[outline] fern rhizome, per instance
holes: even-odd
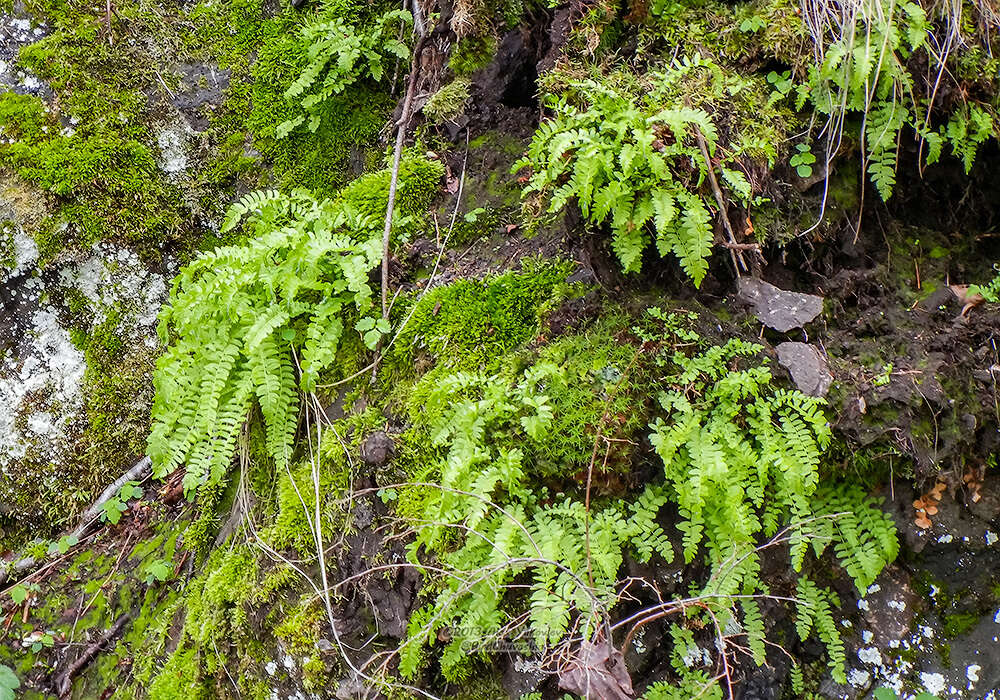
[[[831,437],[821,400],[773,387],[768,366],[754,361],[763,348],[737,340],[707,348],[672,315],[653,313],[669,330],[651,334],[640,331],[647,348],[657,344],[653,366],[659,375],[661,412],[652,423],[650,439],[664,467],[663,479],[654,480],[631,498],[586,499],[576,486],[558,492],[531,479],[554,421],[554,399],[578,378],[552,349],[543,352],[529,368],[490,376],[461,372],[439,379],[419,400],[440,459],[422,474],[408,501],[421,504],[413,519],[420,531],[409,553],[438,588],[430,603],[411,619],[410,636],[402,651],[401,672],[412,677],[421,667],[422,649],[447,628],[451,639],[438,659],[446,678],[460,678],[468,669],[468,654],[491,648],[499,638],[544,655],[611,624],[611,612],[627,587],[620,574],[626,551],[643,562],[655,557],[672,562],[677,544],[685,561],[707,563],[710,575],[692,588],[692,598],[724,624],[741,624],[757,663],[765,661],[764,626],[757,600],[769,591],[760,578],[761,546],[787,546],[798,578],[799,632],[806,637],[814,628],[827,646],[834,675],[843,679],[844,648],[832,620],[834,595],[808,579],[806,562],[829,546],[861,591],[897,555],[894,524],[860,491],[819,484],[819,463]],[[679,542],[663,527],[662,513],[676,511]],[[622,365],[609,374],[620,377],[629,370]]]

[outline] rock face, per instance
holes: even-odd
[[[563,689],[587,700],[638,700],[655,683],[718,678],[723,659],[731,661],[736,700],[798,700],[788,677],[803,668],[810,698],[868,700],[878,687],[910,700],[921,690],[945,700],[994,699],[1000,689],[1000,480],[989,475],[999,450],[1000,305],[970,305],[953,282],[988,283],[1000,203],[993,194],[997,152],[978,179],[962,182],[962,207],[983,218],[982,231],[915,217],[907,210],[924,198],[900,159],[898,191],[904,207],[865,199],[866,221],[848,231],[839,219],[817,228],[813,237],[792,230],[819,201],[816,182],[837,178],[838,202],[846,191],[862,191],[865,182],[841,167],[805,167],[813,172],[790,183],[780,171],[816,134],[776,128],[751,108],[770,79],[756,67],[807,64],[808,56],[771,55],[759,39],[814,48],[771,20],[802,20],[788,3],[753,3],[769,25],[738,34],[676,20],[695,8],[712,26],[754,26],[749,3],[627,3],[614,18],[584,3],[412,3],[431,24],[419,63],[412,118],[402,126],[408,152],[431,151],[437,173],[423,184],[400,178],[396,214],[420,201],[393,225],[391,329],[370,382],[369,344],[357,319],[373,298],[328,313],[344,313],[338,332],[307,337],[337,341],[331,376],[315,393],[337,428],[335,445],[309,445],[312,412],[288,410],[279,428],[292,435],[284,469],[267,445],[266,387],[224,419],[241,430],[215,475],[185,480],[194,457],[167,477],[167,485],[142,484],[143,496],[113,502],[120,520],[94,529],[77,545],[58,539],[64,523],[146,449],[158,315],[181,261],[258,236],[281,238],[261,225],[219,226],[232,202],[255,190],[289,193],[300,186],[316,194],[317,207],[334,210],[346,187],[380,236],[390,172],[381,168],[406,93],[406,50],[347,85],[330,86],[318,121],[278,135],[318,95],[290,90],[302,68],[337,42],[309,46],[302,22],[342,7],[374,23],[376,3],[193,0],[179,3],[30,3],[50,17],[28,17],[20,0],[0,16],[0,568],[25,552],[47,549],[51,568],[26,584],[23,600],[0,593],[0,682],[14,666],[29,698],[44,697],[73,668],[78,699],[372,698],[372,669],[385,670],[435,698],[563,697]],[[761,557],[758,613],[768,643],[766,664],[747,654],[755,623],[749,605],[716,632],[697,603],[663,607],[663,601],[690,600],[717,549],[679,552],[685,539],[704,526],[677,520],[685,506],[664,495],[664,456],[649,431],[668,391],[691,408],[709,394],[688,376],[664,379],[667,367],[734,339],[774,344],[781,371],[772,379],[788,404],[791,387],[829,402],[804,402],[816,408],[814,425],[832,429],[816,456],[824,489],[849,481],[896,519],[902,553],[864,592],[828,550],[795,572],[781,538]],[[599,127],[552,141],[551,166],[511,169],[560,110],[584,110],[590,88],[624,91],[623,105],[658,99],[648,72],[677,69],[678,92],[719,126],[706,160],[726,194],[713,204],[693,144],[694,121],[672,132],[664,111],[636,124],[604,166],[624,177],[600,187],[604,219],[589,217],[568,169],[539,192],[524,191],[534,177],[586,153]],[[268,363],[271,347],[302,342],[303,320],[275,303],[251,314],[207,283],[200,296],[226,316],[254,315],[257,362],[238,371],[278,377],[277,390],[297,399],[301,365]],[[636,273],[623,274],[617,248],[675,225],[704,234],[706,276],[699,287],[650,247]],[[514,489],[531,491],[506,522],[420,507],[457,464],[492,512]],[[493,562],[474,564],[456,600],[475,590],[466,627],[451,620],[418,638],[465,542],[480,543]],[[603,558],[613,584],[594,586],[594,555],[648,516],[678,554],[639,556],[642,542]],[[816,622],[807,640],[798,639],[793,605],[800,574],[838,597],[831,631]],[[756,225],[767,267],[759,274],[733,281],[718,243],[726,214],[745,244]],[[478,653],[479,621],[523,631],[533,618],[568,619],[572,640],[508,644],[507,628]],[[744,361],[739,353],[711,370],[729,384],[721,440],[747,423]],[[718,445],[691,437],[692,460],[728,487],[751,488],[753,479],[735,479]],[[489,438],[451,446],[435,422],[446,399],[467,402],[451,424]],[[421,115],[429,95],[460,86],[460,112],[436,125]],[[655,152],[668,156],[677,190],[642,194],[622,190],[654,176]],[[845,640],[847,684],[835,683],[827,667],[824,634]],[[589,587],[569,588],[560,559],[586,561]],[[772,503],[769,486],[723,525],[738,525]],[[446,672],[449,640],[469,640],[457,651],[469,658],[457,681]],[[201,428],[219,418],[212,399],[176,423]],[[699,58],[655,35],[698,32]],[[980,85],[944,86],[973,104],[996,104]],[[353,269],[348,286],[375,288],[381,272]],[[457,294],[421,311],[423,293],[450,286]],[[404,640],[421,655],[412,677],[402,671]],[[480,575],[513,566],[503,583],[479,586]],[[430,545],[413,535],[444,524],[451,529]],[[596,592],[595,625],[577,616]],[[226,371],[193,386],[191,405]],[[716,70],[728,89],[701,94]],[[509,555],[522,538],[543,554]],[[770,167],[749,149],[773,143]],[[943,483],[930,514],[926,483]],[[564,528],[551,514],[587,513]],[[529,598],[531,586],[550,586],[554,596]],[[396,324],[404,315],[416,327],[410,340]],[[210,432],[204,450],[232,445]],[[561,214],[547,209],[555,193],[568,204]],[[628,618],[648,605],[651,614],[631,628]],[[354,268],[347,243],[329,243]],[[636,359],[601,359],[608,347]],[[566,270],[542,285],[542,268]],[[525,282],[493,284],[510,271]],[[736,64],[728,44],[747,46]]]

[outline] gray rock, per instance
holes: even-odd
[[[361,447],[360,452],[362,460],[368,465],[377,467],[385,465],[395,454],[393,440],[383,431],[377,431],[367,438]]]
[[[822,312],[823,298],[815,295],[786,291],[756,278],[740,278],[738,288],[738,295],[741,300],[754,306],[755,316],[765,325],[780,332],[785,332],[811,322]]]
[[[788,370],[797,388],[806,395],[820,397],[825,396],[829,389],[833,378],[830,372],[825,358],[815,346],[800,342],[783,342],[776,347],[779,363]]]
[[[181,63],[173,67],[180,79],[177,87],[170,95],[170,102],[184,117],[195,132],[202,132],[209,128],[211,115],[222,106],[230,82],[230,71],[209,63]]]
[[[502,680],[502,686],[511,700],[516,700],[526,694],[537,692],[549,675],[543,668],[539,660],[527,658],[519,654],[510,654],[503,657],[506,662],[503,669]]]

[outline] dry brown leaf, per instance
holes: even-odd
[[[633,696],[632,684],[622,653],[606,640],[601,639],[594,643],[583,641],[574,656],[558,676],[559,688],[577,694],[585,700],[631,700]]]
[[[968,294],[968,285],[950,285],[949,288],[963,306],[960,315],[964,317],[968,314],[968,311],[984,303],[985,299],[982,295],[977,293]]]

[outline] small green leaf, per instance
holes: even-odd
[[[146,583],[148,585],[154,582],[164,582],[169,578],[172,571],[170,563],[162,559],[158,559],[149,563],[145,568],[146,574]]]
[[[289,342],[294,340],[296,335],[295,329],[291,328],[285,328],[281,334],[282,339]]]
[[[11,668],[0,663],[0,700],[15,700],[15,696],[14,691],[20,688],[20,681]]]
[[[377,330],[370,330],[363,335],[363,341],[370,350],[375,350],[381,335]]]
[[[10,595],[15,605],[20,605],[27,599],[28,593],[28,589],[21,585],[16,585],[10,590]]]
[[[811,166],[803,164],[796,167],[796,172],[800,178],[807,178],[811,176],[813,172],[813,170]]]

